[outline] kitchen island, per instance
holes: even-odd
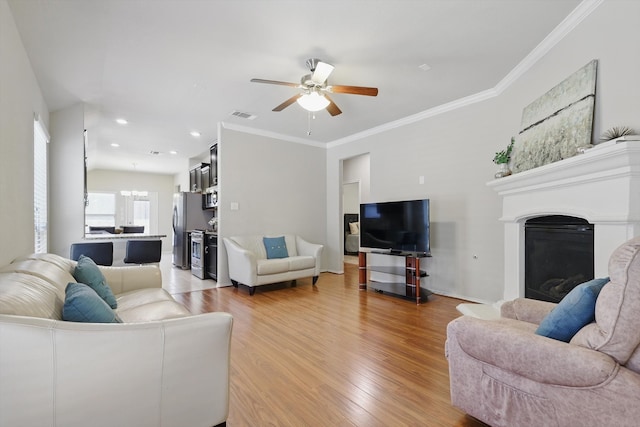
[[[156,240],[164,238],[168,236],[164,234],[128,233],[121,233],[117,234],[103,233],[86,233],[83,239],[84,242],[104,242],[109,241],[113,242],[113,266],[120,266],[127,265],[124,263],[124,259],[126,252],[126,242],[129,240]],[[163,248],[163,251],[169,249]]]

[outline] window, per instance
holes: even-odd
[[[116,214],[116,194],[112,193],[88,193],[87,200],[88,200],[88,204],[85,209],[85,220],[87,227],[92,226],[115,226],[116,222],[115,218]]]
[[[123,190],[119,194],[122,196],[118,202],[120,204],[118,208],[119,212],[123,210],[124,217],[121,215],[118,219],[122,225],[127,225],[144,226],[145,233],[150,233],[157,229],[157,224],[153,223],[152,213],[153,199],[157,199],[157,193],[150,193],[147,191]]]
[[[133,199],[133,225],[144,226],[147,233],[150,229],[150,204],[149,200],[139,200]]]
[[[48,243],[47,239],[48,231],[48,225],[47,196],[48,192],[47,173],[47,145],[50,139],[46,130],[41,123],[37,116],[34,119],[34,218],[34,253],[46,253],[48,250]]]
[[[118,228],[127,225],[144,226],[145,233],[157,233],[158,225],[154,213],[157,209],[157,193],[149,193],[145,191],[123,191],[113,192],[107,191],[97,192],[87,192],[87,198],[88,202],[85,208],[85,233],[89,233],[91,226],[105,227],[106,226]]]

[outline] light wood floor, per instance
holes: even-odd
[[[163,266],[164,280],[168,289],[174,289],[173,295],[193,312],[226,311],[235,316],[232,337],[229,427],[300,426],[485,426],[450,405],[448,367],[444,354],[446,324],[459,315],[455,309],[460,300],[433,295],[428,302],[419,306],[412,302],[368,291],[358,291],[356,266],[345,263],[345,275],[323,273],[315,287],[309,279],[298,280],[296,288],[285,285],[259,287],[254,296],[250,296],[246,288],[226,288],[184,291],[193,280],[189,272],[171,268]]]

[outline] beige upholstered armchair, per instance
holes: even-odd
[[[525,299],[517,299],[504,304],[501,309],[501,319],[487,320],[463,316],[448,324],[446,350],[449,363],[452,403],[474,417],[493,426],[640,426],[640,236],[619,247],[612,255],[609,262],[610,281],[602,288],[595,303],[595,321],[586,325],[567,343],[535,334],[539,322],[557,305],[549,303]]]

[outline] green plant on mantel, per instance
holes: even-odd
[[[504,164],[509,162],[511,153],[514,145],[515,139],[513,136],[510,143],[505,150],[500,151],[496,153],[493,159],[493,162],[497,164]]]

